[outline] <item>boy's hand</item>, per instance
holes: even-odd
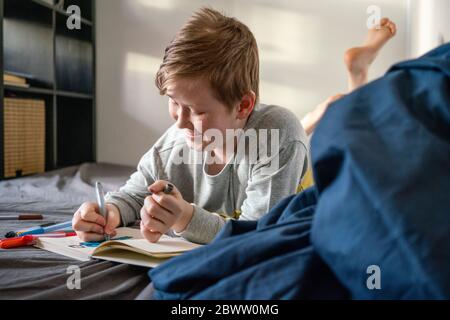
[[[94,202],[84,202],[75,213],[72,220],[72,225],[79,238],[84,241],[99,241],[104,240],[104,234],[108,234],[113,238],[117,233],[115,230],[121,223],[120,213],[118,208],[112,204],[106,204],[107,214],[108,214],[107,225],[105,225],[105,219],[100,213],[98,204]]]
[[[147,189],[154,194],[145,198],[144,205],[140,212],[141,218],[141,233],[149,242],[157,242],[161,236],[171,228],[177,232],[182,232],[189,223],[192,217],[194,208],[191,204],[184,200],[178,189],[175,186],[169,195],[162,192],[168,183],[167,181],[158,180]]]

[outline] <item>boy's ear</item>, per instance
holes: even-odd
[[[241,119],[245,119],[250,115],[254,108],[256,100],[256,94],[252,91],[250,91],[250,92],[244,95],[241,100],[238,107],[237,118],[243,120]]]

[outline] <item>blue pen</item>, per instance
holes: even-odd
[[[22,233],[27,231],[34,230],[41,227],[46,227],[52,225],[54,225],[54,222],[50,222],[52,223],[47,223],[42,225],[26,228],[16,231],[10,231],[5,234],[5,238],[11,238],[16,237],[18,232]]]
[[[42,226],[34,227],[30,228],[25,231],[20,231],[16,232],[16,236],[21,236],[33,234],[39,234],[48,233],[53,231],[62,230],[70,228],[72,228],[72,221],[68,221],[68,222],[61,223],[52,225],[47,227],[40,227]]]

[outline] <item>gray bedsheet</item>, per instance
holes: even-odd
[[[0,250],[0,299],[133,299],[148,285],[147,268],[133,266],[98,260],[83,262],[32,247],[25,247],[16,249]],[[8,231],[43,223],[68,221],[82,202],[90,200],[95,201],[95,190],[93,186],[97,180],[102,182],[106,191],[116,189],[125,182],[135,168],[108,164],[87,163],[80,166],[69,167],[39,175],[4,181],[0,181],[0,215],[34,212],[42,213],[45,219],[41,221],[0,221],[0,238]],[[71,274],[67,274],[67,268],[74,265],[79,266],[81,273],[81,289],[70,290],[66,283]]]

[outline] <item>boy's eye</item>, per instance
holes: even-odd
[[[200,112],[195,110],[190,106],[188,106],[189,110],[189,111],[192,115],[196,115],[196,116],[204,114],[204,112]]]

